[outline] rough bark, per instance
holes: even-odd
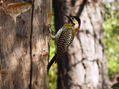
[[[64,19],[62,18],[59,19],[60,14],[65,14],[65,13],[80,16],[81,20],[81,28],[74,40],[72,44],[69,49],[68,53],[59,61],[58,66],[58,89],[107,89],[109,88],[108,83],[107,73],[106,62],[106,58],[104,46],[103,37],[103,32],[102,25],[104,17],[104,11],[103,6],[100,0],[60,0],[62,1],[60,7],[58,7],[54,6],[55,16],[55,24],[57,31],[60,27],[60,26],[64,24]],[[53,0],[58,3],[59,3],[59,0]],[[60,8],[67,8],[65,9],[59,9]],[[64,3],[62,5],[62,2],[66,2]],[[66,5],[68,4],[69,6]],[[59,10],[58,12],[57,9]]]
[[[34,5],[34,10],[31,9],[25,12],[20,14],[16,19],[16,24],[13,18],[2,8],[0,6],[0,89],[46,89],[48,88],[47,73],[48,55],[49,49],[48,45],[49,43],[49,38],[48,33],[49,35],[48,25],[50,22],[50,17],[52,17],[48,14],[52,14],[50,12],[50,0],[35,0]],[[10,0],[9,1],[10,4]]]
[[[32,18],[31,17],[30,12],[23,13],[20,17],[17,18],[17,22],[15,23],[14,24],[14,20],[1,9],[0,10],[0,28],[1,26],[0,33],[0,89],[28,89],[28,87],[30,79],[30,50],[29,46],[30,36],[30,28],[31,28],[30,24],[31,20],[29,18]],[[30,17],[28,18],[27,18],[25,17]]]
[[[48,47],[49,41],[49,33],[48,26],[50,22],[51,13],[50,10],[51,10],[50,7],[50,0],[35,0],[34,5],[33,22],[32,44],[32,59],[33,63],[32,76],[32,85],[33,85],[32,89],[47,89],[48,87],[47,71],[48,57],[49,53],[48,49],[49,51],[49,45]]]

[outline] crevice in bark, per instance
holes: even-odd
[[[82,62],[82,65],[86,72],[87,67],[86,69],[86,66],[84,62]],[[84,82],[86,82],[86,77],[87,77],[85,72],[84,77]]]
[[[80,88],[78,89],[82,89],[82,86],[78,84],[74,84],[72,83],[73,86],[78,87]]]
[[[97,36],[94,29],[93,22],[92,23],[90,13],[87,12],[91,25],[92,25],[93,33],[94,45],[94,49],[96,54],[96,42]]]
[[[82,62],[86,60],[86,58],[82,58],[82,60],[75,63],[71,65],[71,68],[68,68],[68,71],[71,70],[72,67],[76,67],[77,64],[82,63],[84,63]],[[85,67],[84,66],[84,68],[85,68]]]
[[[105,45],[103,41],[102,42],[101,38],[102,37],[98,38],[95,32],[95,30],[93,30],[94,32],[93,33],[95,34],[91,34],[91,32],[87,29],[85,30],[81,30],[77,32],[82,33],[84,33],[89,34],[94,37],[95,42],[98,41],[99,43],[103,48],[102,47],[103,54],[105,51]],[[78,36],[77,38],[79,39]],[[102,32],[101,34],[103,34]],[[96,48],[95,47],[95,49],[96,49]]]
[[[88,0],[83,0],[82,4],[80,5],[80,9],[78,11],[76,16],[81,16],[81,14],[83,10],[85,5]]]
[[[85,70],[86,68],[86,67],[85,63],[82,62],[82,64],[84,68]]]
[[[79,36],[76,36],[79,41],[79,42],[81,49],[81,53],[83,56],[84,53],[83,48],[80,37],[80,34],[77,35]],[[83,57],[84,59],[84,56]]]
[[[32,41],[33,29],[33,19],[34,7],[34,0],[32,2],[32,6],[31,19],[31,27],[30,40],[30,80],[29,89],[32,89],[32,73],[33,69],[32,71],[33,67],[33,63],[32,52]]]
[[[75,0],[71,0],[71,3],[72,7],[75,6],[75,2],[77,2]]]

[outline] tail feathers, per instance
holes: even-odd
[[[49,71],[49,70],[52,65],[56,60],[56,56],[55,55],[49,63],[47,67],[47,71]]]

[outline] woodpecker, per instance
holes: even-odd
[[[47,69],[49,72],[49,70],[51,66],[55,61],[56,64],[57,61],[61,59],[61,58],[68,49],[69,45],[71,44],[73,40],[75,35],[76,35],[77,30],[79,30],[80,29],[81,21],[79,17],[75,16],[65,16],[68,18],[69,22],[68,24],[64,24],[63,27],[60,28],[58,32],[57,32],[55,36],[54,37],[51,33],[51,37],[54,41],[55,39],[56,50],[55,51],[55,55],[51,60],[48,65]]]

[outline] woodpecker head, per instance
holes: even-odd
[[[72,25],[75,29],[80,29],[81,21],[79,17],[75,16],[67,16]]]

